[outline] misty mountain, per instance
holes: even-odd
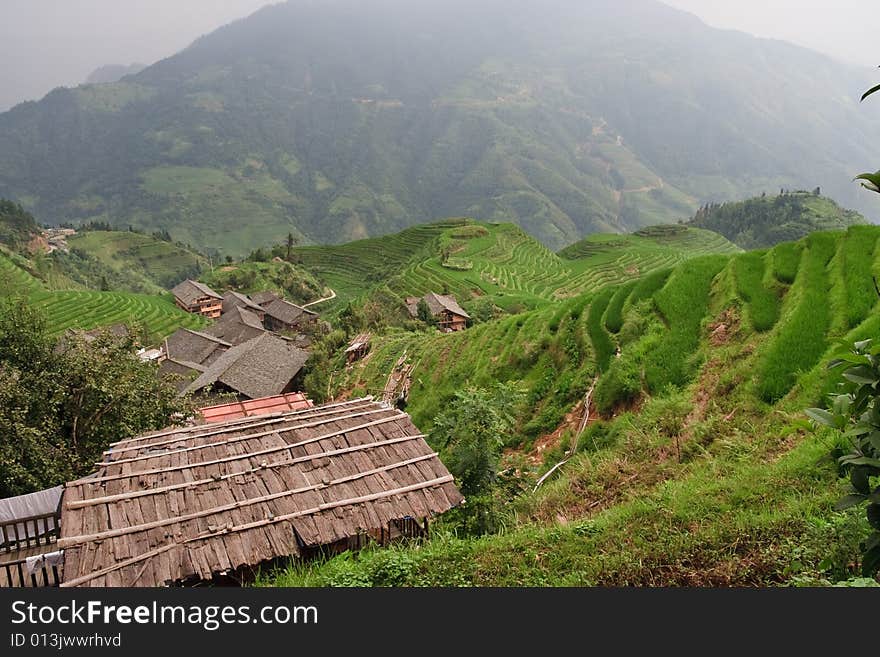
[[[85,84],[101,84],[117,82],[127,75],[133,75],[138,73],[147,67],[145,64],[137,63],[133,63],[129,65],[106,65],[98,68],[91,73],[86,79]]]
[[[307,241],[336,242],[389,232],[438,217],[467,215],[486,221],[514,221],[555,249],[594,231],[622,231],[690,217],[700,205],[786,188],[821,188],[843,205],[871,214],[873,198],[850,182],[854,173],[877,165],[872,139],[880,132],[879,108],[856,102],[873,74],[788,44],[710,28],[696,18],[651,0],[431,1],[295,0],[269,7],[197,40],[187,49],[117,83],[55,90],[38,103],[25,103],[0,116],[0,195],[17,199],[44,222],[98,220],[170,231],[174,238],[235,255],[293,232]]]

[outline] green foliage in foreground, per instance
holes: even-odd
[[[771,403],[780,399],[793,387],[799,374],[810,370],[819,360],[827,348],[826,335],[831,322],[831,310],[828,299],[829,285],[827,266],[835,252],[837,236],[830,233],[815,233],[807,239],[801,275],[797,287],[797,306],[787,319],[782,323],[776,336],[765,356],[758,373],[759,388],[762,398]]]
[[[142,362],[136,354],[136,343],[133,337],[120,338],[107,333],[88,343],[80,336],[67,336],[61,349],[46,331],[45,317],[20,298],[0,301],[0,497],[13,496],[60,484],[91,472],[108,444],[148,430],[162,428],[191,410],[189,404],[177,397],[176,389],[158,378],[155,364]]]
[[[765,252],[753,251],[734,258],[734,273],[737,293],[748,305],[748,314],[753,327],[756,331],[763,332],[772,329],[779,317],[781,302],[776,289],[767,287],[764,282],[765,264]]]
[[[839,500],[836,509],[843,510],[866,503],[865,515],[871,530],[863,544],[862,573],[865,577],[873,577],[880,569],[880,469],[880,349],[872,348],[870,339],[855,343],[851,350],[839,353],[829,364],[829,368],[839,370],[842,380],[841,389],[831,397],[830,411],[817,408],[808,409],[807,414],[816,424],[842,432],[850,441],[850,449],[834,451],[843,472],[848,476],[851,488],[847,495]]]

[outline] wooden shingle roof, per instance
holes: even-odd
[[[213,335],[204,332],[181,328],[167,338],[166,343],[168,357],[179,361],[185,361],[207,366],[213,363],[227,350],[233,346],[233,344]]]
[[[238,306],[223,314],[213,325],[205,329],[205,333],[216,337],[235,345],[241,344],[261,335],[266,332],[260,319],[257,315],[241,306]]]
[[[156,432],[118,442],[105,452],[96,474],[66,484],[62,505],[62,531],[58,546],[65,550],[64,586],[157,586],[201,579],[282,556],[299,556],[306,547],[324,545],[386,526],[389,522],[409,517],[420,519],[444,512],[464,501],[450,474],[406,413],[367,398],[290,412]]]
[[[253,312],[262,312],[262,308],[246,295],[232,290],[227,290],[223,296],[222,311],[223,314],[230,312],[235,308],[242,307]]]
[[[314,312],[282,299],[277,299],[264,306],[266,315],[286,324],[291,325],[295,324],[304,315],[313,317],[318,315]]]
[[[193,304],[196,300],[202,297],[212,297],[222,301],[223,297],[201,282],[187,279],[171,289],[172,294],[184,304],[188,306]]]
[[[195,392],[208,386],[220,383],[245,396],[253,399],[280,394],[302,368],[308,358],[308,353],[290,342],[267,332],[249,341],[231,348],[223,354],[187,388],[187,392]]]

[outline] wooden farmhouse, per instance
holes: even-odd
[[[214,319],[221,317],[223,298],[205,284],[188,279],[175,286],[171,291],[177,305],[188,312]]]
[[[222,310],[222,314],[226,314],[237,308],[243,308],[258,316],[261,322],[264,320],[265,312],[263,308],[246,295],[230,290],[223,295]]]
[[[308,558],[322,550],[338,551],[421,531],[428,519],[463,502],[450,474],[407,414],[369,398],[346,402],[151,433],[124,440],[105,451],[96,473],[65,485],[61,514],[61,536],[53,549],[63,550],[63,587],[101,587],[162,586],[209,582],[242,582],[258,567],[286,557]]]
[[[217,392],[233,393],[240,399],[256,399],[295,391],[295,379],[308,359],[309,353],[297,347],[291,342],[266,331],[260,336],[227,350],[185,389],[186,393]]]
[[[220,318],[211,326],[205,329],[205,333],[212,335],[236,345],[240,344],[259,336],[266,332],[261,318],[249,309],[241,305],[231,308],[228,312],[224,311]]]
[[[460,306],[453,295],[441,295],[431,292],[422,297],[407,297],[406,302],[407,308],[412,318],[418,318],[418,308],[420,301],[424,300],[432,316],[437,320],[438,328],[445,332],[451,332],[464,330],[470,317]]]
[[[318,314],[283,299],[276,299],[264,306],[265,314],[264,326],[271,331],[288,331],[301,329],[316,322]]]

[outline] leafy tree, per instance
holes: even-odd
[[[61,483],[89,473],[109,443],[146,431],[170,425],[193,412],[190,402],[177,397],[175,388],[158,377],[155,364],[142,362],[136,354],[137,341],[134,333],[121,337],[105,332],[89,342],[82,334],[69,334],[58,344],[48,336],[42,314],[23,301],[8,299],[0,303],[0,497],[22,494]]]
[[[812,408],[805,411],[815,424],[841,432],[849,441],[849,451],[838,449],[832,454],[837,458],[842,474],[848,476],[851,487],[849,494],[839,500],[836,509],[841,510],[866,503],[866,516],[872,531],[863,544],[862,571],[865,576],[874,576],[880,569],[880,483],[877,479],[880,475],[880,348],[872,348],[870,339],[854,343],[851,351],[840,354],[829,363],[829,368],[839,370],[843,379],[840,392],[831,395],[830,410]]]
[[[289,261],[291,260],[291,251],[298,241],[291,232],[289,232],[286,239],[285,243],[286,249],[286,260]]]
[[[417,307],[417,318],[430,326],[435,326],[437,322],[435,317],[431,312],[426,300],[423,298],[419,300]]]
[[[433,442],[444,447],[444,461],[457,480],[460,488],[467,500],[461,524],[471,533],[484,533],[494,528],[497,505],[492,497],[493,487],[498,477],[498,465],[505,439],[514,429],[516,424],[515,411],[523,400],[522,392],[509,385],[497,384],[490,388],[472,388],[458,391],[447,408],[436,416],[431,434]]]
[[[880,169],[876,173],[863,173],[855,177],[855,180],[862,180],[862,186],[874,192],[880,193]],[[880,84],[873,87],[864,93],[860,100],[863,101],[870,96],[880,91]]]

